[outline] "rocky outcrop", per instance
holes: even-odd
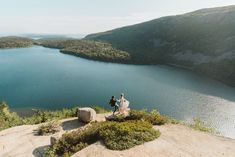
[[[235,150],[234,148],[235,144],[235,140],[230,139],[216,136],[206,133],[193,130],[185,126],[179,125],[174,125],[170,124],[170,125],[155,126],[154,128],[161,131],[161,136],[157,139],[153,141],[142,144],[144,145],[139,145],[130,149],[125,150],[121,151],[116,151],[108,149],[101,143],[103,142],[98,142],[87,147],[76,153],[71,157],[127,157],[186,157],[235,157]]]
[[[199,157],[197,156],[206,157],[235,157],[235,140],[227,138],[220,137],[206,133],[193,130],[187,127],[182,125],[178,125],[168,124],[169,125],[155,126],[154,128],[161,131],[161,136],[157,139],[151,142],[146,143],[127,150],[121,151],[116,151],[110,150],[103,146],[100,142],[93,144],[73,155],[75,157],[79,156],[94,157],[121,157],[125,156],[134,157],[138,156],[151,157],[167,157],[171,156],[178,157]],[[0,157],[9,157],[7,156],[16,157],[43,157],[45,148],[50,145],[50,140],[51,136],[38,136],[34,134],[34,130],[40,125],[26,125],[22,126],[19,126],[0,131]],[[76,129],[81,129],[85,127],[82,125],[78,125],[77,118],[71,118],[60,121],[64,124],[62,133]],[[97,114],[97,118],[103,121],[108,114]]]

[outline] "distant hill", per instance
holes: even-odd
[[[235,86],[235,5],[233,6],[222,7],[207,9],[203,9],[181,15],[164,17],[150,21],[109,31],[86,36],[86,39],[105,41],[110,43],[117,48],[129,52],[132,58],[136,63],[153,64],[166,64],[182,66],[207,75],[222,81],[228,84]]]

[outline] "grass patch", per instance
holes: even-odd
[[[37,130],[38,135],[48,135],[53,134],[60,131],[61,127],[59,121],[52,121],[50,122],[49,122],[45,124],[40,125]]]
[[[137,145],[143,144],[145,142],[151,141],[159,137],[160,136],[160,132],[156,130],[153,129],[151,124],[145,121],[128,121],[126,122],[120,122],[122,123],[114,122],[110,122],[103,126],[100,130],[99,135],[100,137],[103,141],[107,148],[114,150],[123,150],[131,148]]]
[[[157,130],[154,130],[149,122],[138,120],[140,121],[131,121],[121,122],[109,121],[98,123],[94,123],[82,130],[75,131],[70,133],[64,134],[58,142],[46,150],[45,155],[49,157],[64,156],[70,156],[78,151],[79,151],[87,146],[100,140],[103,141],[106,147],[113,150],[121,150],[128,149],[137,145],[143,144],[145,142],[151,141],[159,137],[161,133]]]
[[[77,108],[67,109],[60,110],[54,111],[45,111],[35,110],[35,114],[33,116],[29,117],[21,117],[17,115],[18,114],[14,112],[10,112],[9,109],[8,105],[4,102],[0,102],[0,130],[1,130],[15,126],[24,125],[29,125],[38,124],[55,120],[58,120],[71,117],[76,117],[77,115]]]
[[[205,132],[213,133],[215,131],[213,129],[205,125],[204,121],[203,123],[199,118],[194,118],[193,121],[193,123],[188,126],[192,128],[195,130],[197,130]]]
[[[113,119],[110,120],[115,121],[122,122],[126,121],[131,120],[143,120],[148,122],[152,124],[153,125],[162,125],[168,122],[169,122],[169,118],[160,114],[159,112],[155,110],[150,112],[149,112],[145,110],[130,110],[129,115],[126,117],[122,115],[117,116]]]
[[[35,114],[33,116],[29,117],[22,118],[24,124],[38,124],[51,121],[56,120],[58,120],[71,117],[76,117],[77,115],[77,108],[75,107],[76,108],[66,109],[59,110],[53,111],[47,111],[35,110]]]
[[[166,117],[168,120],[168,122],[166,123],[173,124],[182,124],[183,122],[179,120],[175,119],[171,117],[166,116]]]
[[[77,109],[79,108],[75,107],[70,109],[65,109],[53,111],[48,111],[34,110],[34,115],[30,117],[20,117],[17,113],[13,112],[10,112],[7,103],[3,102],[0,102],[0,130],[6,129],[14,126],[25,125],[31,125],[58,120],[65,119],[63,118],[77,117]],[[110,111],[101,107],[97,106],[93,106],[92,108],[97,112],[95,113],[106,113]]]
[[[98,106],[95,105],[95,106],[90,107],[92,108],[97,112],[95,113],[100,114],[110,112],[110,110],[108,110],[102,107]]]
[[[142,110],[138,111],[136,110],[132,110],[131,109],[130,114],[127,118],[133,120],[144,120],[154,125],[162,125],[168,122],[168,118],[162,115],[157,111],[156,110],[149,112]]]

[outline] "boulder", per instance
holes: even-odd
[[[83,122],[88,123],[92,121],[95,121],[96,119],[96,111],[94,109],[86,107],[87,108],[79,108],[78,111],[78,119],[82,121]]]

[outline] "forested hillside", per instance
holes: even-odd
[[[111,44],[103,42],[91,41],[87,40],[69,39],[58,39],[50,40],[52,39],[46,40],[42,39],[37,41],[39,45],[46,46],[44,47],[56,48],[60,49],[61,52],[86,58],[91,59],[103,61],[112,62],[122,62],[126,63],[130,62],[130,56],[127,52],[116,49],[111,46]]]
[[[138,63],[151,64],[165,64],[178,65],[186,67],[220,80],[232,85],[235,85],[235,65],[234,67],[235,58],[235,6],[226,6],[228,7],[223,7],[208,9],[204,9],[181,15],[164,17],[147,22],[139,24],[116,29],[110,31],[88,35],[86,39],[109,42],[116,48],[129,52],[133,60]]]

